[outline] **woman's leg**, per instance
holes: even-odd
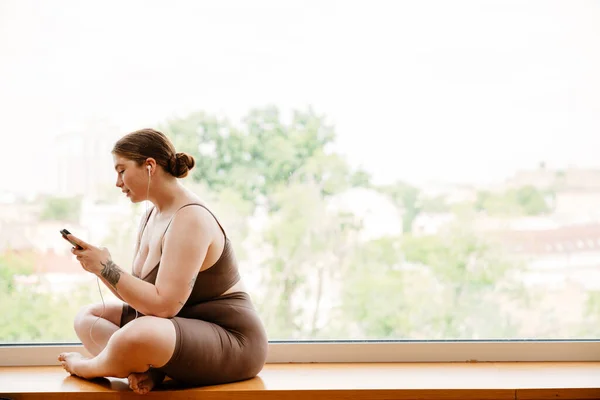
[[[76,316],[74,322],[74,328],[76,333],[86,350],[94,356],[98,355],[105,347],[110,338],[119,328],[122,310],[122,304],[118,303],[107,303],[105,307],[101,304],[95,304],[86,306],[81,309]]]
[[[82,343],[88,352],[94,356],[96,356],[105,348],[108,341],[113,334],[119,329],[122,311],[122,304],[118,303],[108,303],[104,308],[102,304],[95,304],[86,306],[81,309],[75,318],[74,327],[77,334]],[[137,393],[144,394],[150,391],[164,380],[165,374],[158,370],[152,368],[147,371],[140,373],[133,373],[128,376],[128,380],[130,388]]]
[[[171,321],[167,319],[149,316],[144,316],[132,321],[116,332],[112,334],[105,347],[97,356],[87,360],[80,353],[62,353],[58,359],[69,373],[88,379],[98,377],[113,377],[124,378],[133,373],[140,373],[145,372],[151,367],[161,368],[169,361],[175,349],[176,339],[175,327]]]

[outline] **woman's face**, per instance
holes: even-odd
[[[134,203],[140,202],[146,200],[149,180],[147,171],[144,165],[138,166],[134,161],[115,154],[113,154],[114,166],[117,176],[116,186],[121,189],[124,194]]]

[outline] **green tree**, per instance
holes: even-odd
[[[443,197],[428,198],[418,188],[402,182],[392,185],[373,187],[366,172],[350,168],[343,156],[330,150],[335,138],[334,129],[312,110],[294,112],[289,122],[284,122],[277,108],[269,107],[252,111],[238,124],[200,112],[166,122],[162,128],[173,140],[178,149],[194,155],[197,161],[190,185],[223,210],[223,220],[235,208],[231,235],[238,235],[235,249],[248,248],[248,254],[240,252],[242,266],[255,263],[252,273],[258,275],[262,284],[259,291],[253,295],[272,339],[301,339],[346,337],[353,332],[361,338],[463,338],[501,335],[514,330],[511,321],[489,312],[490,307],[497,307],[497,299],[513,265],[502,257],[497,250],[473,233],[454,228],[449,236],[415,237],[410,234],[414,220],[422,212],[447,212],[450,208]],[[361,222],[356,216],[333,209],[332,197],[356,186],[371,188],[386,194],[403,213],[402,222],[404,235],[365,242],[361,235]],[[322,305],[331,290],[342,292],[326,315]],[[514,198],[528,205],[530,197]]]
[[[541,215],[549,212],[550,208],[547,199],[554,195],[550,192],[542,191],[530,185],[514,189],[510,189],[504,192],[497,193],[493,193],[489,191],[479,191],[474,206],[477,211],[484,211],[491,215],[512,217],[519,216],[530,216]]]
[[[33,254],[4,254],[0,258],[0,343],[73,342],[78,341],[73,329],[73,318],[81,305],[91,302],[91,296],[86,288],[82,287],[71,288],[67,293],[62,294],[49,291],[43,276],[33,275]],[[23,282],[19,283],[18,277],[26,277]]]
[[[508,312],[499,312],[500,303],[511,297],[510,292],[517,284],[510,279],[511,273],[520,268],[519,264],[504,257],[494,245],[457,224],[444,234],[417,237],[410,235],[382,238],[359,246],[351,262],[354,266],[348,270],[343,298],[344,319],[353,323],[357,336],[378,339],[466,339],[516,337],[518,330]]]
[[[220,119],[202,112],[193,113],[185,117],[167,121],[162,128],[173,140],[176,147],[195,156],[198,164],[192,172],[193,181],[204,183],[211,191],[220,192],[226,189],[233,190],[255,206],[273,206],[271,193],[288,184],[291,179],[302,182],[314,182],[320,185],[325,196],[337,193],[344,187],[368,183],[368,176],[363,170],[351,171],[345,161],[339,155],[326,151],[335,138],[334,128],[327,124],[324,116],[318,115],[311,109],[304,111],[294,111],[290,123],[283,122],[279,111],[275,106],[250,111],[239,127],[226,119]]]
[[[33,271],[33,263],[34,255],[29,253],[25,254],[13,253],[8,252],[5,254],[0,256],[0,293],[12,293],[15,289],[14,276],[19,275],[30,275]]]
[[[582,329],[579,333],[582,337],[594,338],[598,338],[600,335],[600,290],[593,290],[588,292],[585,307],[585,315],[586,313],[585,323]]]
[[[418,310],[416,303],[418,299],[414,298],[414,282],[409,271],[403,270],[404,262],[401,251],[401,238],[390,236],[376,239],[357,245],[348,261],[343,282],[341,313],[343,322],[337,327],[342,337],[353,331],[358,338],[381,339],[399,339],[409,337],[416,328],[414,318],[414,312]]]
[[[43,200],[43,207],[40,216],[40,220],[52,220],[70,222],[76,222],[79,220],[81,209],[81,202],[82,200],[80,196],[74,197],[48,197]]]
[[[398,209],[402,210],[402,230],[404,233],[408,233],[412,232],[413,222],[422,211],[422,205],[420,199],[420,190],[412,185],[402,182],[396,182],[395,184],[389,185],[384,185],[376,187],[378,191],[388,196],[388,197]]]
[[[497,247],[480,235],[472,231],[465,222],[461,221],[453,226],[447,233],[437,235],[418,237],[406,236],[403,241],[403,253],[407,261],[427,266],[432,272],[441,289],[441,312],[431,322],[449,338],[458,337],[475,333],[478,328],[474,325],[469,328],[466,317],[479,314],[486,295],[495,292],[509,272],[513,272],[520,267],[519,263],[509,259],[501,253],[501,249]],[[492,323],[491,319],[487,318],[486,324]],[[493,307],[489,302],[486,306]],[[486,317],[485,311],[481,316]]]
[[[276,107],[252,110],[238,125],[201,112],[167,121],[161,129],[172,138],[177,149],[191,154],[197,159],[197,166],[192,172],[193,186],[220,207],[227,209],[224,203],[231,202],[237,204],[238,217],[234,218],[235,230],[231,235],[239,235],[236,250],[242,249],[243,233],[253,230],[260,241],[254,240],[254,251],[265,255],[256,270],[262,277],[261,293],[256,293],[257,304],[265,318],[271,336],[307,338],[321,334],[321,301],[324,282],[337,272],[336,265],[344,255],[349,244],[353,223],[353,217],[328,208],[328,199],[352,187],[369,185],[369,175],[363,170],[352,170],[342,156],[329,150],[335,138],[334,128],[326,123],[325,117],[317,114],[311,109],[293,112],[289,122],[285,122]],[[261,227],[247,226],[250,217],[265,214]]]
[[[446,196],[440,195],[438,196],[430,197],[426,197],[422,198],[421,203],[421,208],[423,212],[430,213],[443,213],[450,212],[452,207],[446,202]]]
[[[550,210],[543,192],[530,185],[515,189],[511,194],[514,198],[516,203],[520,205],[523,214],[530,216],[541,215],[550,211]]]
[[[317,185],[302,183],[285,188],[274,194],[279,205],[277,211],[272,212],[262,231],[265,255],[263,262],[262,285],[264,292],[258,296],[258,305],[265,318],[271,337],[281,339],[308,339],[326,335],[328,327],[320,325],[322,302],[325,292],[330,292],[331,283],[340,280],[341,266],[352,248],[359,223],[353,215],[328,209],[320,194],[320,189]]]

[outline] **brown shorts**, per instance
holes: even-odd
[[[248,379],[257,375],[263,367],[266,360],[268,344],[266,333],[262,323],[256,312],[249,296],[243,292],[235,292],[196,305],[184,307],[178,315],[169,319],[173,322],[176,332],[176,343],[174,353],[166,365],[158,369],[174,380],[188,385],[199,386],[220,384]],[[120,324],[121,328],[136,317],[136,310],[124,303]],[[144,315],[138,312],[138,317]]]

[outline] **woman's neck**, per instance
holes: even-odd
[[[164,212],[168,212],[176,203],[178,199],[185,195],[185,188],[175,179],[166,181],[155,187],[150,199],[156,208],[157,214],[161,214]]]

